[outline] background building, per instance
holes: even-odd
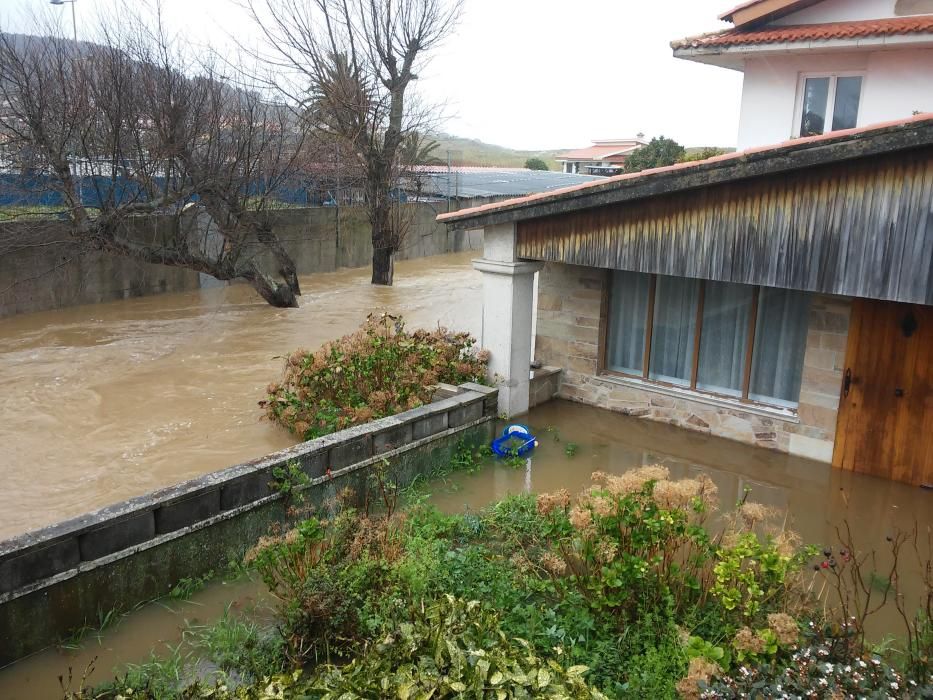
[[[671,44],[677,57],[745,72],[737,148],[742,149],[835,130],[864,126],[933,110],[933,0],[754,0],[724,13],[721,18],[734,24],[732,29],[675,41]]]
[[[563,153],[555,158],[564,173],[574,173],[603,176],[620,174],[624,169],[626,158],[634,151],[648,142],[643,140],[643,135],[639,134],[636,138],[628,139],[620,139],[598,140],[592,142],[592,146]]]

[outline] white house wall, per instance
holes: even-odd
[[[858,71],[866,73],[857,125],[862,126],[908,117],[916,111],[933,111],[933,49],[914,49],[855,53],[775,55],[750,58],[746,60],[739,130],[737,144],[739,149],[778,143],[797,136],[797,93],[800,75],[806,73]]]
[[[863,105],[860,109],[858,122],[860,126],[906,117],[916,112],[933,112],[933,49],[910,51],[883,51],[869,54],[868,76],[863,89]]]

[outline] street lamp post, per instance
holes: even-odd
[[[73,30],[74,41],[77,42],[76,16],[75,13],[75,4],[76,0],[49,0],[52,5],[60,6],[70,2],[71,6]]]
[[[65,4],[66,2],[71,4],[72,21],[74,42],[77,44],[77,32],[75,8],[75,4],[76,0],[49,0],[52,5],[60,6]],[[75,175],[77,176],[79,201],[83,205],[83,177],[81,172],[79,172],[78,159],[76,155],[75,160]]]

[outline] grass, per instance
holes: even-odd
[[[98,610],[97,622],[93,625],[86,624],[75,630],[63,641],[59,644],[60,648],[67,650],[77,650],[89,639],[95,639],[99,645],[102,640],[104,631],[113,627],[123,619],[124,615],[119,614],[114,608],[106,611]]]
[[[37,205],[32,205],[28,206],[8,206],[0,207],[0,222],[7,222],[27,220],[58,219],[57,218],[67,217],[68,209],[61,206]]]
[[[168,598],[175,600],[188,600],[197,592],[203,589],[209,581],[214,578],[214,572],[210,571],[201,576],[181,578],[168,593]]]

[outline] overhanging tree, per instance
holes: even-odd
[[[400,152],[410,134],[424,130],[431,118],[431,111],[416,103],[410,90],[428,54],[450,33],[460,13],[461,0],[247,0],[247,6],[268,40],[268,52],[261,57],[274,65],[278,72],[273,84],[293,101],[312,127],[337,135],[356,154],[363,177],[366,204],[372,229],[372,284],[392,285],[395,255],[404,232],[394,225],[393,207],[398,204],[397,188],[406,167]]]
[[[287,109],[224,79],[209,62],[193,60],[155,25],[123,16],[120,23],[101,27],[99,42],[75,44],[56,33],[55,25],[36,26],[42,37],[0,33],[0,139],[5,155],[27,153],[34,184],[45,198],[60,201],[71,241],[79,251],[100,251],[149,263],[181,267],[203,272],[221,280],[246,280],[272,306],[297,307],[300,291],[295,264],[274,231],[270,215],[275,191],[295,175],[295,163],[308,131]],[[146,241],[134,233],[133,218],[156,215],[175,217],[174,235]],[[6,229],[0,252],[13,250],[28,237]]]

